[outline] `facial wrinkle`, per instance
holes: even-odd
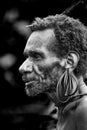
[[[29,40],[27,44],[29,48],[29,46],[34,46],[36,48],[41,48],[41,47],[43,44],[42,40],[38,37],[39,38],[32,39],[30,42]]]

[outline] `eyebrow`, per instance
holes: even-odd
[[[30,51],[26,50],[26,53],[24,50],[23,55],[26,56],[30,56],[37,55],[37,54],[41,56],[43,59],[45,57],[44,53],[42,51],[36,50],[28,50]]]

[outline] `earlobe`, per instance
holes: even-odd
[[[67,69],[71,69],[71,70],[75,69],[79,61],[79,54],[77,52],[73,51],[69,52],[69,53],[66,58],[66,64],[65,68]]]

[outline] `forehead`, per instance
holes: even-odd
[[[29,38],[25,47],[25,50],[24,51],[28,50],[26,51],[32,50],[46,48],[47,50],[47,46],[51,45],[55,40],[55,37],[53,29],[48,29],[46,30],[40,31],[36,31],[31,34]]]

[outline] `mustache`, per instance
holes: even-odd
[[[41,76],[40,75],[30,74],[25,74],[22,76],[22,80],[25,82],[29,82],[34,80],[36,81],[40,80],[39,81],[41,80]]]

